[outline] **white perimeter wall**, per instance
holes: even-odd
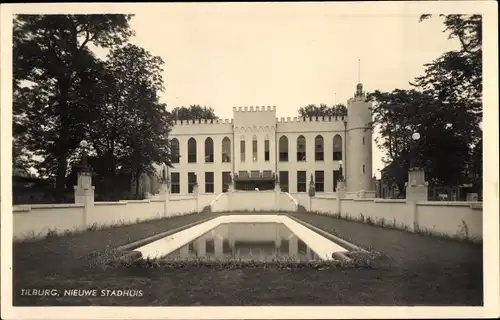
[[[51,230],[60,233],[79,230],[95,225],[100,226],[123,224],[132,224],[140,221],[165,217],[183,215],[202,211],[204,207],[209,206],[212,200],[216,198],[217,194],[200,194],[197,200],[193,195],[171,195],[166,205],[164,200],[160,200],[157,196],[147,200],[133,200],[113,202],[97,202],[86,208],[84,204],[62,204],[40,205],[22,205],[13,207],[13,231],[15,240],[35,236],[43,236]]]
[[[383,222],[387,225],[413,230],[414,223],[421,229],[451,236],[467,234],[469,238],[482,239],[483,220],[481,203],[463,202],[433,202],[423,201],[415,202],[403,200],[358,198],[346,194],[346,198],[338,200],[334,193],[316,197],[311,200],[306,193],[298,194],[270,191],[260,191],[240,192],[237,191],[219,194],[200,194],[196,199],[192,194],[170,195],[166,203],[155,196],[151,199],[145,200],[110,202],[98,202],[86,207],[82,204],[34,205],[14,206],[13,214],[15,238],[46,234],[51,229],[59,232],[82,229],[94,225],[103,226],[121,223],[130,224],[145,220],[200,212],[206,207],[210,205],[212,212],[262,211],[287,212],[297,211],[298,205],[304,206],[307,211],[318,212],[331,215],[340,213],[353,219],[369,219],[375,223]]]

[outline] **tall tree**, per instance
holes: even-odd
[[[14,97],[21,96],[20,101],[14,101],[13,112],[16,117],[15,124],[25,136],[26,147],[35,155],[40,156],[45,160],[38,167],[49,176],[55,177],[57,191],[62,194],[68,169],[68,157],[78,146],[80,140],[84,134],[87,113],[81,111],[94,109],[83,89],[95,80],[93,71],[96,61],[94,54],[89,50],[89,45],[106,48],[122,44],[133,34],[129,25],[130,15],[112,14],[104,15],[19,15],[15,17],[13,34],[14,88]]]
[[[374,124],[380,128],[381,138],[378,144],[386,150],[386,162],[391,164],[388,174],[402,188],[411,158],[425,159],[427,178],[434,184],[454,185],[470,180],[470,176],[478,165],[482,146],[482,135],[479,125],[482,119],[482,83],[481,16],[477,15],[468,16],[462,15],[442,15],[445,26],[444,32],[449,33],[449,38],[458,38],[461,45],[460,49],[447,52],[425,66],[424,74],[416,78],[412,90],[395,90],[391,92],[375,92],[368,95],[368,99],[376,101],[373,108]],[[411,140],[411,133],[416,131],[422,135],[417,144]],[[423,15],[421,21],[427,19],[431,15]]]
[[[134,45],[129,45],[111,51],[106,66],[108,74],[107,81],[111,81],[112,86],[108,85],[106,107],[102,109],[101,119],[93,123],[94,125],[89,131],[94,146],[98,154],[108,160],[108,165],[112,178],[116,169],[120,167],[122,172],[127,170],[133,175],[135,180],[138,181],[142,173],[151,173],[153,169],[152,163],[171,165],[170,158],[170,149],[168,141],[168,135],[171,129],[171,118],[166,110],[166,105],[159,102],[158,94],[164,90],[162,77],[161,75],[163,62],[160,57],[154,56],[144,49]],[[136,183],[138,193],[140,184]]]
[[[329,106],[325,104],[321,104],[318,106],[314,104],[309,104],[309,105],[299,108],[298,113],[299,117],[305,118],[316,117],[321,117],[326,116],[324,117],[335,116],[342,116],[347,115],[347,108],[342,104],[337,104],[329,107]]]
[[[180,120],[194,120],[205,119],[212,120],[218,119],[213,108],[209,107],[202,107],[199,105],[191,105],[188,107],[177,107],[173,108],[171,112],[173,119]]]
[[[374,123],[380,131],[380,137],[375,139],[378,146],[386,151],[384,162],[391,165],[386,173],[392,182],[396,183],[404,194],[404,184],[407,178],[406,174],[412,162],[417,162],[426,168],[427,178],[431,184],[457,184],[457,177],[462,177],[466,170],[466,165],[468,158],[468,147],[466,142],[462,137],[460,129],[452,125],[461,119],[457,113],[450,112],[449,108],[430,93],[413,90],[395,90],[389,93],[377,91],[369,94],[368,98],[375,101],[372,108]],[[420,140],[413,141],[412,135],[415,131],[421,134]]]

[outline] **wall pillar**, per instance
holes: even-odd
[[[215,235],[214,240],[214,252],[216,257],[218,257],[222,258],[223,254],[223,239],[217,235]]]
[[[417,205],[418,201],[428,201],[428,182],[425,181],[425,173],[423,168],[415,167],[409,169],[408,176],[408,182],[405,183],[406,189],[406,203],[409,208],[408,209],[412,216],[413,225],[410,227],[411,231],[418,231],[419,225],[419,221]]]
[[[206,255],[206,241],[204,237],[200,237],[200,238],[196,240],[196,242],[197,252],[198,256],[203,257]]]
[[[275,204],[274,207],[276,211],[281,211],[280,198],[281,189],[279,184],[279,180],[277,179],[275,180],[274,195],[274,200]]]
[[[345,183],[344,181],[339,181],[337,182],[336,197],[336,202],[335,213],[341,214],[341,210],[342,210],[341,206],[341,202],[345,195],[346,190]]]
[[[95,188],[92,184],[92,177],[91,172],[83,171],[78,174],[77,184],[74,188],[74,200],[76,204],[84,204],[84,212],[83,214],[82,225],[84,229],[87,225],[89,216],[94,207],[94,198]]]
[[[234,184],[234,180],[232,180],[228,187],[227,198],[228,196],[228,206],[227,211],[233,211],[233,195],[235,191]]]
[[[294,235],[292,235],[289,239],[289,255],[292,257],[298,257],[298,238]]]
[[[163,181],[160,187],[160,196],[159,194],[160,200],[164,201],[163,202],[163,214],[165,217],[168,216],[168,212],[169,192],[169,188],[168,183],[164,182]]]
[[[187,257],[189,254],[189,244],[187,244],[183,246],[180,249],[180,253],[182,257]]]

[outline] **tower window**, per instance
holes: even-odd
[[[270,144],[269,139],[266,135],[265,146],[264,150],[265,148],[264,156],[265,154],[265,161],[269,161],[270,159]]]
[[[362,139],[362,143],[364,146],[365,142],[365,138],[363,135]]]
[[[362,172],[365,173],[365,165],[362,165]]]

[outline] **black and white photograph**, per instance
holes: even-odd
[[[173,319],[290,319],[462,317],[499,317],[498,103],[498,38],[497,3],[492,1],[324,2],[170,3],[2,4],[1,143],[2,319],[138,318]]]

